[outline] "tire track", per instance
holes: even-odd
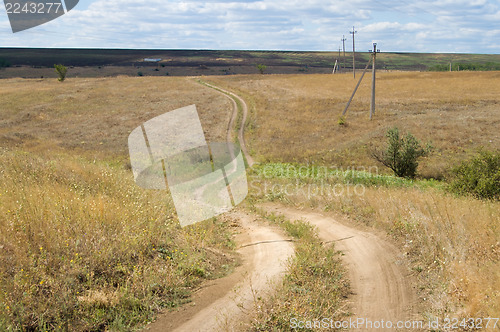
[[[226,214],[236,219],[238,224],[241,228],[240,232],[236,237],[236,242],[239,246],[238,253],[242,260],[242,264],[229,276],[206,283],[193,295],[192,303],[184,305],[176,311],[164,313],[153,323],[146,327],[146,331],[156,332],[175,331],[179,332],[186,331],[192,332],[201,331],[231,331],[238,330],[241,325],[249,319],[253,309],[256,297],[262,297],[271,290],[271,286],[281,278],[286,269],[285,262],[294,253],[293,244],[278,231],[268,226],[256,222],[254,217],[240,211],[232,211]],[[238,115],[239,108],[236,99],[242,107],[242,122],[238,135],[241,148],[250,166],[254,164],[253,160],[248,153],[244,138],[244,124],[247,118],[248,108],[243,100],[238,96],[230,92],[200,81],[200,83],[216,90],[231,100],[233,104],[233,112],[228,126],[227,141],[232,141],[232,131]]]
[[[231,133],[239,111],[238,102],[241,107],[242,118],[237,137],[240,144],[241,149],[247,161],[247,163],[251,168],[254,164],[254,161],[248,151],[244,131],[248,116],[248,107],[245,101],[241,97],[234,93],[211,84],[200,80],[198,80],[199,83],[215,90],[231,100],[234,110],[230,121],[228,126],[227,139],[228,143],[232,141],[232,137]]]
[[[417,298],[416,291],[413,287],[414,282],[403,264],[404,257],[395,246],[372,233],[344,225],[330,216],[269,203],[260,207],[270,213],[282,214],[289,220],[304,220],[317,227],[320,238],[325,242],[335,242],[335,248],[344,253],[343,260],[348,269],[353,295],[349,298],[350,309],[353,314],[351,318],[355,320],[359,318],[374,322],[389,321],[396,323],[400,321],[413,321],[421,319],[416,309]]]

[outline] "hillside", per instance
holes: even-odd
[[[0,71],[0,78],[17,77],[37,78],[42,77],[55,77],[52,65],[61,63],[71,68],[68,74],[71,77],[95,77],[125,75],[134,76],[168,76],[215,75],[248,74],[258,73],[256,64],[263,64],[267,66],[265,73],[269,74],[320,73],[330,73],[336,60],[340,62],[345,71],[352,71],[352,53],[346,52],[345,59],[336,52],[259,51],[239,51],[191,50],[142,50],[98,49],[40,49],[0,48],[0,64],[10,65]],[[451,62],[457,66],[461,64],[476,68],[497,68],[500,63],[500,55],[470,54],[386,53],[382,53],[378,58],[378,68],[385,70],[398,70],[423,71],[446,67]],[[361,70],[366,64],[370,55],[366,51],[356,53],[356,69]],[[162,59],[158,62],[145,62],[144,58]]]

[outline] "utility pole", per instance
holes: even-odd
[[[353,31],[349,33],[352,34],[353,42],[353,75],[355,79],[355,33],[356,35],[357,31],[356,32],[353,25]]]
[[[370,108],[370,120],[372,119],[373,115],[375,112],[375,96],[376,76],[376,54],[381,51],[377,49],[377,43],[373,43],[373,51],[369,51],[372,52],[372,92]]]
[[[347,39],[346,40],[345,36],[344,34],[342,39],[343,47],[343,66],[345,69],[345,42]]]
[[[339,63],[339,67],[338,70],[339,68],[339,73],[340,73],[342,69],[341,60],[340,62],[341,56],[341,49],[339,45],[338,54]]]

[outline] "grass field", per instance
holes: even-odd
[[[397,125],[402,131],[409,131],[425,143],[430,141],[435,151],[422,162],[421,175],[425,177],[443,178],[451,165],[474,153],[478,148],[493,149],[500,147],[500,135],[497,129],[500,124],[500,73],[496,72],[448,72],[444,73],[379,73],[377,84],[377,103],[376,114],[373,121],[368,121],[371,90],[370,74],[365,77],[346,116],[346,125],[339,126],[339,118],[357,82],[349,75],[244,76],[211,78],[213,82],[231,88],[245,96],[255,110],[249,122],[249,145],[261,162],[275,161],[308,163],[343,168],[371,168],[380,166],[369,157],[369,151],[372,146],[378,146],[385,142],[386,130]]]
[[[457,197],[445,191],[446,185],[440,182],[424,180],[405,180],[386,175],[374,175],[352,170],[341,172],[335,170],[318,172],[318,168],[299,164],[261,164],[250,176],[252,187],[252,200],[278,202],[308,209],[317,209],[353,226],[358,225],[367,226],[375,230],[382,230],[393,239],[405,257],[405,261],[418,281],[418,293],[423,320],[451,317],[459,319],[471,317],[497,317],[500,312],[499,302],[500,298],[500,201],[482,201],[465,197]]]
[[[127,154],[127,135],[141,123],[175,108],[196,103],[208,141],[224,141],[231,110],[230,102],[215,91],[202,86],[190,78],[161,77],[71,78],[61,84],[54,79],[7,79],[0,82],[0,330],[129,330],[150,320],[161,308],[174,306],[189,300],[189,292],[202,281],[228,272],[238,262],[233,253],[231,220],[211,220],[186,229],[179,228],[168,193],[143,191],[134,185]],[[251,200],[273,200],[320,209],[344,218],[346,223],[358,223],[387,232],[401,248],[419,281],[419,295],[428,316],[495,317],[500,316],[500,227],[499,202],[455,196],[446,192],[446,183],[434,180],[446,177],[449,167],[474,154],[477,149],[497,150],[500,146],[500,72],[476,72],[428,73],[379,73],[377,85],[377,112],[373,121],[368,120],[370,76],[366,76],[347,115],[345,125],[339,125],[339,117],[356,82],[351,75],[267,75],[221,76],[206,79],[243,96],[251,110],[246,136],[254,158],[273,171],[252,187]],[[369,157],[370,146],[381,146],[387,129],[395,126],[412,133],[418,138],[435,146],[432,154],[421,162],[420,179],[413,182],[392,177]],[[306,263],[298,256],[288,269],[299,278],[283,286],[257,316],[254,329],[270,327],[259,323],[283,321],[288,309],[278,304],[287,299],[287,291],[312,276],[299,274],[298,269]],[[319,183],[344,187],[344,195],[304,195],[300,190],[292,195],[260,191],[265,183],[287,185],[291,183],[303,189]],[[280,175],[282,165],[297,167],[324,166],[333,172],[322,179],[312,176]],[[332,254],[323,267],[337,273],[341,271],[333,254],[315,244],[309,255]],[[364,185],[363,195],[347,190],[357,184]],[[250,177],[260,176],[258,167]],[[315,243],[315,237],[307,235],[309,242]],[[375,174],[357,173],[365,169]]]
[[[351,75],[265,76],[220,77],[210,79],[215,83],[232,89],[246,98],[251,106],[252,114],[248,123],[247,140],[260,165],[254,175],[254,199],[276,201],[329,211],[339,217],[348,215],[348,223],[358,223],[383,230],[398,243],[419,281],[419,294],[425,317],[496,317],[500,315],[500,227],[500,203],[496,201],[483,201],[467,197],[457,197],[446,191],[446,183],[433,180],[446,178],[450,167],[476,153],[478,149],[498,151],[500,147],[500,72],[456,73],[380,73],[377,84],[377,110],[373,121],[369,121],[370,77],[365,78],[347,115],[345,125],[339,125],[338,120],[355,83]],[[395,126],[412,133],[420,140],[432,143],[434,151],[421,162],[420,180],[414,181],[396,179],[369,157],[370,147],[384,144],[386,131]]]
[[[150,118],[181,106],[196,103],[209,140],[224,140],[231,109],[224,97],[189,80],[183,79],[154,80],[142,78],[120,78],[116,79],[68,80],[63,84],[50,80],[1,80],[0,105],[0,225],[0,330],[5,331],[101,331],[106,330],[129,331],[150,321],[163,308],[175,307],[189,301],[190,291],[202,281],[228,273],[237,263],[229,220],[214,219],[184,229],[180,228],[171,199],[167,192],[143,190],[135,185],[128,160],[127,141],[129,132]]]
[[[96,77],[125,75],[132,76],[179,76],[251,74],[259,72],[255,65],[262,64],[267,65],[266,74],[304,74],[331,73],[336,59],[348,70],[352,70],[352,53],[347,52],[345,60],[336,52],[259,51],[217,50],[133,50],[73,49],[42,49],[0,48],[0,66],[10,64],[9,68],[0,69],[0,78],[26,77],[27,78],[54,77],[53,64],[63,64],[69,67],[68,77]],[[450,62],[456,65],[460,64],[493,65],[498,67],[500,63],[500,55],[492,54],[437,54],[415,53],[381,53],[378,58],[378,68],[385,70],[426,71],[437,66],[447,66]],[[372,47],[368,44],[366,48],[358,48],[356,55],[356,68],[362,70],[371,56],[366,51]],[[162,60],[158,63],[144,62],[144,58],[158,58]]]

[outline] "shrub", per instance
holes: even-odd
[[[137,74],[139,76],[143,76],[143,74],[140,70]]]
[[[346,125],[346,121],[344,116],[341,116],[338,121],[338,125],[340,126],[344,126]]]
[[[54,65],[57,75],[58,73],[58,81],[62,82],[63,81],[65,80],[67,72],[67,67],[61,64],[56,64]]]
[[[500,199],[500,151],[494,152],[484,151],[480,151],[478,155],[470,160],[462,162],[461,164],[452,169],[453,178],[450,185],[450,188],[453,192],[461,194],[469,194],[478,198],[493,199]]]
[[[423,148],[418,140],[410,133],[403,137],[401,137],[398,128],[393,128],[387,131],[388,145],[385,151],[373,150],[371,154],[373,158],[392,170],[397,177],[415,178],[418,165],[418,159],[428,154],[430,150],[430,146]]]
[[[259,64],[256,66],[260,73],[263,74],[264,74],[264,72],[267,68],[267,66],[263,64]]]

